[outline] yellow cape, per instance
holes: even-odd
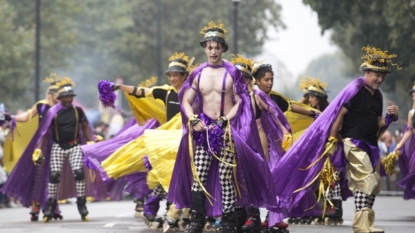
[[[101,162],[101,166],[106,172],[108,176],[116,179],[120,177],[140,171],[145,173],[146,169],[144,163],[143,156],[147,154],[146,146],[143,134],[141,136],[118,149],[112,154],[108,158]],[[181,113],[179,113],[169,121],[155,130],[177,130],[181,129],[182,125]],[[166,143],[157,139],[156,139],[159,144]]]

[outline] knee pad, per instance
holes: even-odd
[[[82,168],[80,169],[78,169],[74,170],[74,176],[76,181],[83,181],[85,177],[84,178],[84,173]]]
[[[56,171],[52,171],[50,174],[49,181],[50,183],[55,184],[59,183],[60,175],[60,173]]]

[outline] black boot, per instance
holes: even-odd
[[[47,222],[53,218],[57,204],[57,202],[56,198],[49,198],[47,202],[47,206],[44,212],[44,221]]]
[[[258,208],[250,207],[248,209],[248,213],[247,213],[249,217],[248,218],[244,225],[243,224],[242,230],[245,232],[255,231],[259,231],[261,228],[261,224],[260,213]]]
[[[222,216],[221,222],[220,223],[220,227],[217,232],[224,233],[236,233],[236,220],[235,213],[233,212],[229,213],[224,213]]]
[[[202,192],[196,192],[192,191],[192,206],[190,224],[187,230],[186,229],[186,233],[202,233],[205,226],[206,221],[205,194]]]
[[[77,204],[78,210],[81,216],[83,221],[87,220],[87,216],[89,212],[88,211],[86,207],[86,199],[83,195],[82,197],[77,197]]]
[[[237,233],[242,233],[243,231],[243,227],[245,223],[247,220],[247,213],[245,209],[245,207],[237,207],[235,208],[236,222],[236,229]],[[248,209],[249,211],[249,208]]]

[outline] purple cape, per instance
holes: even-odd
[[[262,110],[261,115],[261,123],[265,134],[268,140],[268,163],[271,170],[285,153],[284,149],[282,147],[282,143],[284,139],[283,131],[279,125],[276,120],[278,120],[291,134],[291,128],[284,114],[271,98],[267,94],[262,91],[258,90],[254,90],[254,94],[259,96],[264,103],[268,106],[268,110]]]
[[[42,121],[35,134],[27,147],[1,190],[2,192],[19,200],[24,207],[30,207],[32,200],[37,200],[45,209],[48,196],[47,190],[50,170],[50,151],[52,143],[52,138],[51,123],[54,117],[63,107],[61,104],[57,104],[49,109],[45,117]],[[86,196],[91,196],[98,200],[104,200],[108,196],[104,186],[98,173],[89,169],[84,166],[84,170],[86,185]],[[63,165],[58,192],[58,200],[76,197],[76,192],[74,178],[69,163],[66,158]],[[44,159],[40,167],[35,166],[32,160],[32,154],[41,142],[45,134],[46,136],[43,144],[42,151]],[[82,127],[79,127],[81,144],[87,142],[83,134]]]
[[[274,184],[277,189],[278,211],[275,212],[271,211],[269,217],[269,224],[270,226],[283,220],[285,215],[304,216],[304,210],[309,208],[316,204],[317,200],[314,194],[315,186],[317,182],[298,192],[294,193],[296,190],[304,187],[314,179],[322,169],[324,164],[324,159],[322,159],[307,170],[299,170],[306,168],[320,157],[324,150],[326,141],[329,136],[331,126],[344,104],[348,103],[352,98],[366,83],[362,77],[351,81],[337,96],[330,104],[321,115],[317,118],[277,164],[272,171],[272,176],[275,177]],[[333,158],[330,160],[334,161],[339,160],[336,167],[340,164],[344,164],[343,158],[337,158],[337,156],[345,157],[339,147]],[[317,204],[314,208],[308,211],[309,214],[317,213],[321,210]],[[376,93],[381,95],[380,90]]]
[[[254,116],[248,91],[245,83],[240,71],[232,64],[228,62],[224,62],[224,66],[233,80],[234,84],[234,92],[239,95],[241,99],[239,107],[235,118],[230,121],[236,152],[236,178],[242,195],[237,195],[237,205],[242,206],[252,205],[258,207],[264,207],[271,208],[275,206],[275,192],[270,174],[270,170],[262,155],[262,148]],[[180,144],[176,161],[172,176],[167,199],[177,205],[177,208],[187,208],[191,207],[191,190],[193,179],[189,150],[189,145],[188,136],[189,132],[188,125],[188,119],[182,106],[183,137]],[[222,212],[221,187],[219,181],[219,162],[213,158],[211,165],[205,187],[208,193],[213,196],[213,206],[206,199],[207,215],[212,216],[220,216]],[[190,87],[197,75],[209,64],[203,63],[195,69],[183,85],[179,94],[179,101],[182,102],[184,94]],[[201,93],[198,91],[192,104],[193,110],[196,115],[202,113],[203,105]]]
[[[115,180],[111,178],[109,178],[105,171],[101,166],[101,162],[108,158],[111,154],[124,145],[142,135],[145,129],[152,129],[158,127],[158,122],[154,119],[150,120],[145,124],[143,126],[139,126],[133,117],[113,138],[89,145],[80,146],[84,154],[84,161],[86,166],[99,172],[102,178],[109,193],[110,198],[113,200],[120,200],[122,197],[122,193],[124,190],[124,186],[128,183],[130,187],[136,185],[131,181],[136,180],[143,180],[138,178],[144,174],[136,173],[125,176]]]
[[[415,199],[415,136],[413,133],[401,150],[401,154],[398,159],[399,163],[400,169],[403,179],[397,183],[400,186],[404,189],[404,194],[403,198],[406,200]],[[414,130],[407,126],[406,125],[405,130]]]

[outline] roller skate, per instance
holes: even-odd
[[[315,225],[325,225],[324,219],[323,219],[321,215],[317,216],[314,216],[314,217],[313,221]]]
[[[188,228],[185,232],[188,233],[202,233],[205,226],[206,220],[206,219],[205,215],[201,214],[198,214],[196,210],[192,210],[191,213],[191,217],[190,224]]]
[[[31,212],[30,210],[31,219],[29,220],[34,221],[38,221],[39,214],[40,210],[40,206],[39,202],[35,201],[32,201]]]
[[[165,218],[165,220],[163,226],[163,232],[174,231],[172,232],[179,231],[180,228],[179,223],[179,219],[174,221],[170,220],[167,219],[169,218]]]
[[[204,230],[207,231],[216,231],[216,225],[215,227],[216,219],[213,217],[207,217],[206,219],[206,223],[204,227]]]
[[[258,208],[249,207],[248,210],[248,216],[249,216],[245,223],[242,227],[241,229],[243,232],[250,233],[256,233],[261,231],[262,227],[260,216],[260,213]]]
[[[222,233],[236,233],[236,218],[235,213],[231,212],[232,213],[225,213],[223,214],[220,222],[220,226],[217,230],[217,232]]]
[[[135,217],[138,218],[143,217],[144,203],[143,198],[141,199],[137,199],[135,203],[136,203],[135,212]]]
[[[177,209],[175,205],[173,204],[169,204],[169,203],[165,206],[167,206],[167,212],[165,216],[165,220],[163,226],[163,232],[166,232],[170,230],[173,231],[178,231],[180,228],[179,223],[181,211],[181,209]]]
[[[325,215],[324,221],[326,225],[339,225],[343,224],[342,211],[342,200],[332,200],[331,202],[333,203],[333,207],[329,207],[326,212]]]
[[[182,220],[179,224],[179,229],[180,231],[184,231],[187,230],[190,225],[190,219],[188,218],[182,218]]]
[[[87,216],[89,212],[88,211],[85,204],[86,204],[86,198],[84,197],[77,197],[77,202],[78,210],[81,216],[81,219],[84,221],[88,221],[88,216]]]
[[[47,206],[44,212],[44,216],[43,218],[44,222],[48,222],[53,218],[55,214],[55,210],[57,205],[57,201],[56,198],[49,198],[47,204]]]
[[[308,216],[304,217],[293,217],[288,219],[288,223],[291,224],[308,225],[309,225],[313,222],[314,218],[313,216]]]
[[[268,232],[271,233],[289,233],[289,230],[287,229],[289,225],[286,223],[282,221],[276,224],[272,227],[270,228]]]

